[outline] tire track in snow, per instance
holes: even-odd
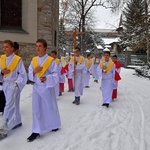
[[[130,82],[126,83],[128,86],[129,87],[134,87],[134,91],[133,89],[129,89],[132,91],[127,90],[125,95],[127,95],[127,98],[131,101],[129,101],[131,104],[132,105],[135,107],[135,103],[138,108],[140,113],[140,127],[139,136],[140,134],[139,139],[139,150],[145,150],[145,141],[144,143],[145,139],[145,115],[140,103],[142,98],[143,98],[144,92],[146,95],[146,93],[145,89],[140,89],[140,91],[138,87],[140,87],[141,82],[137,82],[137,78],[139,77],[136,77],[132,75],[133,76],[128,76],[128,78],[130,79],[126,80]],[[141,78],[138,79],[142,80],[144,81],[142,81],[144,85],[144,83],[148,84],[146,80],[144,80]],[[126,89],[128,89],[127,87]],[[132,104],[131,102],[132,100]],[[124,88],[125,90],[125,87]]]

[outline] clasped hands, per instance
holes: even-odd
[[[2,69],[1,73],[4,74],[9,74],[10,72],[10,70],[6,68]]]
[[[76,60],[74,63],[75,67],[77,64]]]
[[[41,72],[43,68],[44,67],[38,66],[34,68],[33,73],[35,74],[40,72],[40,70]],[[41,76],[43,77],[40,77],[41,82],[45,82],[46,80],[46,76]]]

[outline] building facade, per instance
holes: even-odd
[[[59,0],[17,0],[11,1],[1,0],[0,3],[0,54],[3,54],[3,41],[7,39],[18,42],[20,46],[20,54],[18,55],[21,55],[26,66],[27,68],[32,58],[32,57],[36,55],[35,46],[35,44],[36,40],[42,38],[46,40],[48,44],[48,48],[47,50],[49,54],[52,50],[57,50],[58,43],[58,39],[57,35],[58,35],[59,13]]]

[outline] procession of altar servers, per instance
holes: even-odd
[[[33,66],[32,61],[29,67],[29,71],[28,75],[30,80],[34,82],[33,88],[32,99],[33,121],[32,128],[32,132],[38,133],[42,133],[53,129],[60,128],[61,124],[59,112],[56,99],[60,90],[58,85],[61,83],[65,83],[65,73],[62,74],[61,71],[62,67],[61,62],[57,64],[55,60],[53,60],[50,66],[44,74],[44,76],[47,76],[47,80],[42,84],[41,81],[38,77],[33,75]],[[97,81],[102,76],[101,86],[103,101],[103,103],[110,103],[112,100],[112,92],[114,85],[114,81],[115,69],[115,64],[111,69],[105,76],[103,73],[103,71],[99,64],[94,62],[93,60],[89,67],[86,63],[90,63],[90,60],[86,60],[83,58],[82,62],[76,66],[76,78],[74,82],[74,63],[71,58],[68,64],[68,78],[72,78],[73,86],[75,83],[75,96],[79,97],[83,94],[83,90],[84,86],[89,86],[90,75],[92,74],[92,70],[94,67],[94,77]],[[16,97],[15,106],[17,109],[12,110],[8,114],[9,107],[6,102],[4,119],[8,118],[9,120],[10,128],[17,124],[21,122],[21,119],[19,107],[19,103],[18,99],[20,98],[20,93],[26,83],[27,79],[22,80],[21,76],[26,76],[26,72],[23,65],[22,61],[19,61],[18,67],[13,71],[12,75],[5,78],[3,86],[4,93],[8,93],[6,97],[8,102],[14,95],[14,90],[16,90]],[[15,79],[19,69],[19,73],[17,81],[18,87],[19,88],[15,88],[14,82],[9,82],[9,78],[13,79],[13,74],[15,74]],[[47,54],[42,57],[38,57],[38,63],[41,67],[48,56]],[[8,65],[12,59],[13,55],[5,59]],[[80,57],[75,57],[77,63]],[[17,116],[18,120],[14,120],[15,116]],[[45,102],[40,103],[41,100]],[[109,61],[105,64],[108,65]],[[38,112],[40,107],[40,113]],[[14,105],[14,103],[11,104]]]
[[[77,64],[76,71],[76,86],[79,87],[75,89],[75,96],[81,96],[83,93],[83,88],[87,86],[89,86],[90,75],[92,74],[92,71],[94,72],[94,75],[97,80],[99,79],[99,76],[102,77],[102,73],[100,73],[100,72],[100,68],[102,72],[102,70],[99,66],[99,64],[98,63],[94,63],[94,59],[87,60],[84,59],[82,64],[78,65]],[[59,87],[59,83],[65,83],[65,75],[67,74],[68,79],[71,79],[72,83],[72,88],[74,84],[74,65],[71,59],[68,64],[68,69],[65,74],[61,74],[61,71],[62,65],[60,61],[58,64],[56,64],[56,71],[59,78],[55,83],[55,85],[54,87],[56,96],[60,95],[59,94],[59,91],[61,87],[60,85]],[[103,97],[106,97],[105,103],[106,102],[111,102],[112,99],[109,98],[109,100],[107,97],[111,97],[109,96],[107,96],[112,94],[111,92],[106,92],[105,88],[106,89],[110,89],[110,91],[115,87],[116,89],[118,85],[118,82],[114,80],[110,80],[110,82],[106,84],[105,81],[105,79],[102,79],[101,86],[102,87],[101,90],[102,90],[104,94]],[[85,61],[86,61],[90,62],[90,60],[92,60],[92,63],[89,67]],[[111,75],[109,75],[110,73],[109,72],[106,76],[107,79]],[[64,87],[63,85],[61,91],[64,91]],[[29,76],[29,78],[32,82],[31,76]],[[5,88],[5,83],[3,86],[4,90]],[[68,85],[69,87],[69,83],[68,81]],[[78,57],[75,58],[78,59]],[[113,78],[115,77],[110,77]],[[56,59],[55,62],[56,63]],[[99,69],[97,69],[98,67]],[[67,73],[68,71],[68,75]],[[99,61],[100,63],[100,60]]]

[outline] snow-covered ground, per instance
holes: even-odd
[[[116,101],[112,102],[109,109],[105,108],[101,106],[102,102],[100,87],[100,84],[93,82],[93,78],[91,77],[90,85],[90,89],[84,89],[84,94],[81,99],[81,105],[78,106],[71,104],[74,99],[74,94],[67,92],[67,85],[62,97],[58,97],[58,102],[62,123],[61,129],[57,132],[49,132],[44,134],[38,139],[33,142],[29,143],[25,140],[31,133],[32,116],[31,113],[31,101],[32,85],[26,85],[22,93],[21,98],[21,110],[22,116],[23,126],[11,132],[8,137],[0,142],[0,150],[150,150],[150,141],[149,143],[150,135],[150,80],[145,78],[141,78],[133,75],[134,70],[122,68],[121,77],[122,75],[122,80],[119,84],[118,94],[118,98]],[[0,115],[0,120],[2,117]]]

